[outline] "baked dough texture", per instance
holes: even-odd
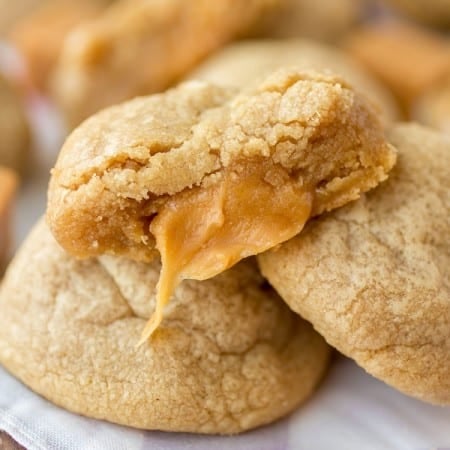
[[[263,273],[292,309],[311,322],[332,346],[353,359],[369,373],[405,393],[431,403],[450,405],[450,237],[450,140],[445,136],[415,124],[397,125],[388,136],[399,151],[398,162],[387,181],[354,203],[311,222],[301,235],[284,244],[276,251],[269,251],[258,258]]]
[[[234,43],[227,46],[212,55],[188,75],[189,79],[200,79],[221,85],[242,87],[250,84],[276,70],[283,67],[294,67],[298,70],[328,71],[337,74],[347,80],[358,90],[368,97],[370,101],[380,109],[386,121],[399,120],[400,113],[396,100],[387,88],[369,73],[362,65],[339,49],[306,39],[293,38],[274,40],[270,39],[258,40],[247,40]]]
[[[156,254],[154,238],[150,232],[152,221],[177,198],[204,190],[221,182],[226,176],[246,180],[249,165],[259,167],[261,183],[273,187],[274,192],[290,183],[295,188],[312,190],[314,198],[311,212],[313,216],[347,203],[385,179],[396,158],[395,150],[387,143],[377,114],[368,102],[341,79],[320,74],[281,70],[269,76],[255,87],[240,93],[203,82],[187,82],[166,93],[137,99],[105,110],[86,121],[69,136],[62,149],[52,175],[49,187],[47,217],[51,230],[60,244],[70,253],[81,258],[106,253],[126,256],[136,260],[150,261]],[[193,205],[192,211],[203,207]]]
[[[136,349],[136,344],[142,327],[154,308],[155,288],[160,268],[157,259],[151,265],[109,256],[81,261],[66,254],[54,240],[46,225],[41,221],[32,232],[10,266],[0,289],[0,362],[27,385],[54,403],[77,413],[138,428],[206,433],[237,433],[272,421],[290,412],[310,395],[323,375],[328,362],[329,348],[312,327],[289,310],[259,274],[253,261],[246,261],[215,278],[202,282],[187,281],[178,287],[164,323],[151,341]]]
[[[18,93],[7,79],[0,75],[0,164],[22,172],[27,169],[30,156],[29,148],[30,144],[30,132],[24,109]]]
[[[66,39],[55,73],[53,90],[54,96],[62,108],[70,125],[76,126],[85,118],[103,108],[140,95],[163,91],[174,83],[203,58],[219,47],[245,31],[266,12],[277,6],[280,0],[120,0],[112,5],[97,19],[79,26]]]

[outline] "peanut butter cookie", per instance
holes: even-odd
[[[8,38],[22,55],[27,65],[28,75],[33,85],[40,89],[47,89],[50,75],[55,65],[64,43],[65,38],[73,27],[97,16],[107,4],[107,0],[79,0],[75,1],[69,0],[48,0],[43,2],[15,23],[8,34]]]
[[[54,236],[68,252],[81,258],[109,253],[149,262],[159,250],[163,267],[155,316],[144,335],[149,336],[161,320],[162,308],[181,279],[207,279],[221,272],[245,257],[267,250],[299,233],[309,218],[347,203],[384,180],[395,161],[395,150],[387,144],[377,115],[369,103],[338,78],[315,73],[305,74],[293,71],[278,71],[254,87],[239,93],[203,82],[189,82],[163,94],[142,98],[105,110],[83,123],[66,141],[52,174],[49,190],[47,219]]]
[[[351,27],[358,19],[362,12],[363,1],[357,0],[280,0],[280,6],[275,10],[266,15],[257,25],[253,33],[256,36],[281,38],[292,37],[305,37],[327,41],[332,41],[341,35]]]
[[[347,37],[343,45],[346,50],[376,76],[387,85],[402,103],[406,113],[410,113],[411,106],[418,97],[450,75],[450,44],[443,36],[425,30],[419,27],[396,22],[388,22],[386,23],[367,25],[360,28]]]
[[[206,433],[236,433],[276,420],[294,409],[311,394],[326,369],[329,353],[327,344],[308,324],[293,313],[264,282],[252,261],[246,261],[215,278],[202,282],[187,281],[178,287],[164,323],[150,342],[136,350],[135,346],[141,329],[155,307],[155,294],[160,265],[158,261],[146,264],[109,256],[82,261],[65,254],[42,221],[33,231],[9,268],[0,291],[0,362],[35,391],[57,404],[77,413],[138,428]]]
[[[24,109],[18,94],[12,85],[0,73],[0,165],[6,166],[14,169],[20,171],[26,170],[29,157],[30,135],[30,131]]]
[[[119,0],[97,19],[79,27],[70,34],[64,45],[54,81],[54,95],[66,114],[71,125],[76,125],[82,120],[104,107],[144,94],[149,94],[165,90],[209,53],[246,30],[266,11],[281,0],[155,0]]]
[[[431,403],[450,404],[450,179],[450,140],[443,135],[414,124],[396,126],[388,135],[399,151],[398,162],[387,181],[354,203],[311,222],[301,235],[284,244],[276,251],[269,251],[259,257],[260,266],[264,274],[292,309],[310,321],[329,343],[351,358],[371,374],[405,393]]]
[[[244,86],[254,82],[271,72],[282,67],[294,67],[300,70],[330,71],[337,74],[347,80],[357,89],[366,95],[381,111],[386,121],[398,120],[400,116],[399,108],[395,99],[388,89],[368,72],[363,66],[340,50],[336,48],[305,39],[296,39],[274,40],[266,39],[241,41],[230,45],[214,54],[189,74],[189,79],[200,79],[221,85]]]
[[[16,22],[26,15],[40,4],[43,0],[0,0],[0,35],[3,39],[4,36]]]

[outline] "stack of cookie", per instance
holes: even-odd
[[[447,329],[450,321],[447,242],[449,235],[448,143],[438,135],[416,126],[395,126],[387,144],[379,117],[370,104],[339,78],[310,73],[280,70],[254,86],[237,91],[194,80],[166,93],[138,99],[103,111],[75,130],[63,147],[50,184],[47,223],[39,222],[9,269],[1,290],[0,362],[33,389],[68,410],[140,428],[209,433],[235,433],[275,420],[292,410],[310,395],[326,370],[330,350],[322,337],[282,302],[310,321],[326,340],[376,376],[403,391],[430,402],[449,403],[450,364]],[[253,259],[247,257],[272,249],[258,256],[261,270],[281,297],[262,279]],[[317,219],[310,220],[362,196],[359,200]]]
[[[89,22],[74,13],[84,2],[65,9],[70,26],[58,28],[61,37],[80,21],[65,41],[27,55],[38,87],[54,93],[72,126],[95,112],[69,135],[61,150],[50,179],[46,217],[38,222],[7,270],[0,289],[0,363],[34,391],[66,409],[87,416],[142,429],[224,434],[237,433],[275,421],[297,408],[312,395],[325,375],[333,348],[356,361],[367,372],[404,393],[430,403],[450,405],[450,141],[441,134],[415,124],[393,124],[416,98],[447,71],[446,47],[437,46],[436,55],[417,77],[402,84],[399,69],[376,74],[376,68],[364,60],[367,70],[338,49],[297,37],[287,40],[258,40],[233,43],[198,66],[200,59],[238,35],[292,36],[289,21],[302,15],[291,13],[306,0],[269,0],[171,1],[117,0],[111,7],[98,0]],[[0,259],[4,254],[8,206],[14,190],[14,178],[0,170]],[[356,14],[348,13],[334,35],[354,21]],[[357,53],[349,38],[346,51]],[[137,94],[160,93],[128,100]],[[187,80],[165,91],[180,78]]]

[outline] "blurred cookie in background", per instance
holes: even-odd
[[[26,15],[42,2],[42,0],[0,0],[0,36],[4,35],[8,31],[15,22],[21,18]]]
[[[11,207],[17,184],[17,177],[13,171],[9,169],[0,166],[0,276],[2,276],[9,253],[11,242],[10,218],[11,212]]]
[[[76,125],[85,118],[102,108],[142,94],[148,94],[165,90],[211,52],[235,37],[245,32],[270,8],[277,4],[279,0],[194,0],[188,2],[181,0],[152,1],[144,0],[121,0],[114,3],[97,19],[78,27],[66,38],[54,78],[54,96],[62,108],[71,127]]]
[[[442,36],[419,27],[398,22],[384,22],[365,25],[347,37],[342,46],[393,91],[409,115],[412,105],[418,97],[444,79],[450,71],[450,48],[448,40]]]
[[[361,17],[364,3],[360,0],[282,0],[278,9],[264,16],[260,23],[257,24],[252,34],[252,37],[272,37],[276,38],[297,37],[306,37],[321,40],[329,41],[341,35]]]
[[[400,115],[399,109],[391,93],[359,64],[338,49],[306,39],[288,39],[284,40],[254,40],[242,41],[228,46],[211,57],[189,74],[188,79],[199,79],[222,85],[242,86],[249,84],[273,71],[280,67],[289,66],[304,70],[327,70],[340,75],[346,79],[362,92],[375,104],[379,107],[386,121],[393,121],[399,119]]]
[[[417,21],[428,25],[446,28],[450,27],[450,0],[384,0],[385,4],[393,7],[393,9]]]
[[[450,134],[450,78],[444,82],[436,86],[421,97],[414,106],[412,115],[414,119],[422,123],[430,126],[448,134]]]
[[[66,36],[74,26],[96,16],[101,12],[108,2],[107,0],[80,0],[76,1],[64,0],[48,0],[42,2],[14,24],[8,34],[7,38],[22,55],[26,64],[28,77],[34,87],[44,91],[47,87],[49,76],[57,60]]]
[[[26,170],[30,151],[30,131],[25,111],[18,93],[12,84],[0,74],[0,165],[12,168],[22,173]]]

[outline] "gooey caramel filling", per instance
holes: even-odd
[[[163,316],[163,310],[178,285],[185,279],[204,280],[212,277],[226,270],[243,258],[263,252],[291,238],[300,232],[310,216],[313,202],[313,188],[303,185],[302,181],[290,178],[284,169],[271,163],[252,163],[225,170],[218,181],[212,182],[210,186],[195,187],[168,200],[151,223],[150,230],[156,240],[156,246],[161,255],[162,267],[157,289],[155,311],[145,327],[139,345],[146,341],[161,323]]]

